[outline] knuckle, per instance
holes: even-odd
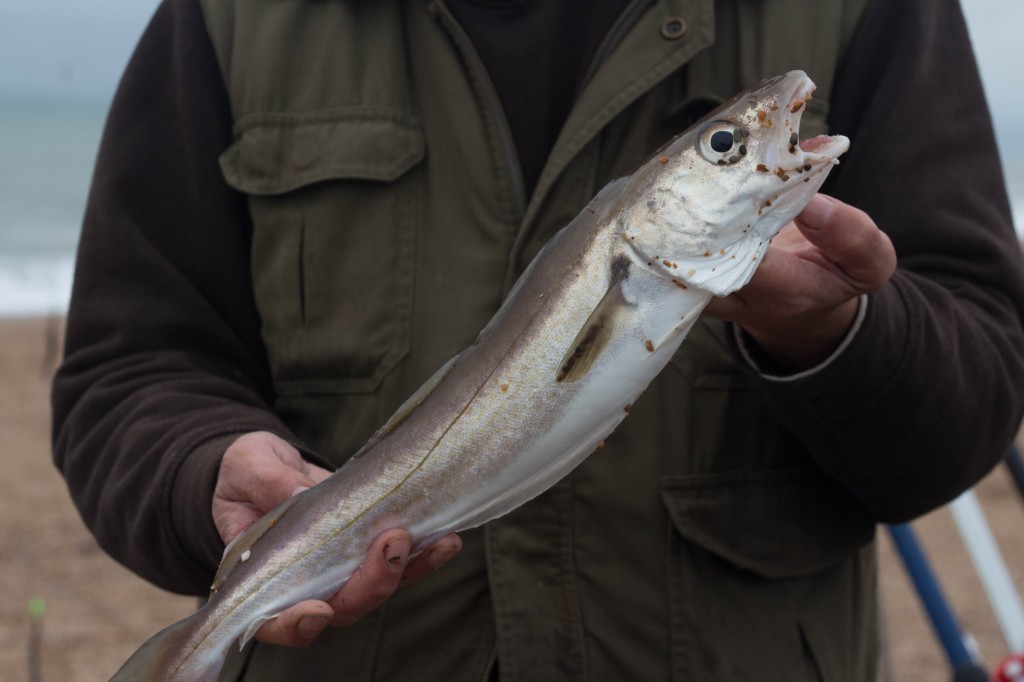
[[[337,612],[331,622],[332,627],[347,627],[352,625],[359,621],[363,614],[359,613],[343,612]]]
[[[391,596],[394,592],[397,586],[397,580],[400,580],[401,576],[397,576],[395,581],[382,581],[373,586],[371,592],[374,597],[381,601]]]
[[[288,645],[288,633],[282,629],[280,623],[273,621],[269,621],[258,630],[256,637],[259,641],[270,644],[281,645]]]
[[[280,497],[277,493],[277,481],[265,471],[261,471],[256,474],[253,483],[253,496],[256,506],[262,511],[267,511],[275,506],[281,501]]]
[[[341,597],[339,597],[329,602],[333,609],[333,615],[330,621],[330,625],[334,627],[346,627],[357,622],[369,609],[359,604],[354,604]]]

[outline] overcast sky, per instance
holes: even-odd
[[[109,97],[138,38],[157,4],[157,0],[0,0],[0,92],[36,92],[98,95]],[[1024,109],[1024,45],[1021,29],[1024,24],[1024,0],[962,0],[999,134],[1004,139],[1024,137],[1024,124],[1018,114]],[[1024,166],[1024,161],[1010,160],[1010,165]]]
[[[157,4],[157,0],[0,0],[0,92],[25,91],[109,95],[113,90],[133,48]]]
[[[112,91],[134,45],[157,4],[157,0],[0,0],[0,92],[21,91],[68,92],[106,95]],[[1019,111],[1024,103],[1024,41],[1020,28],[1024,23],[1024,2],[1020,0],[962,0],[990,98],[999,110]]]

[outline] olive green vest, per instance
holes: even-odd
[[[234,143],[220,158],[227,183],[248,196],[253,220],[253,282],[277,394],[275,408],[299,437],[322,456],[339,465],[445,360],[473,340],[532,257],[609,180],[622,175],[715,103],[766,76],[801,67],[820,86],[804,118],[803,137],[824,132],[833,75],[866,0],[669,0],[633,3],[611,31],[531,197],[522,190],[511,137],[492,86],[470,42],[440,1],[203,0],[207,23],[226,82],[234,116]],[[452,565],[400,591],[387,605],[350,628],[328,632],[311,648],[296,651],[256,644],[229,661],[224,680],[482,680],[497,655],[501,680],[874,680],[873,524],[851,498],[817,468],[796,440],[776,426],[725,345],[722,325],[705,318],[607,445],[548,493],[483,529],[464,533],[465,549]]]

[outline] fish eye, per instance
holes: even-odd
[[[709,145],[714,152],[723,153],[730,151],[734,143],[734,137],[732,132],[721,130],[717,130],[710,136]]]
[[[750,135],[747,131],[725,121],[716,121],[708,124],[701,132],[697,146],[699,151],[704,158],[713,163],[720,165],[730,165],[736,163],[746,155],[747,151],[744,139]]]

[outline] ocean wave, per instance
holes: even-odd
[[[0,317],[59,315],[67,313],[73,280],[75,255],[71,252],[15,257],[0,254]],[[1024,242],[1024,196],[1012,196],[1011,200],[1017,236]]]
[[[15,258],[8,256],[0,256],[0,317],[21,317],[64,314],[68,309],[74,270],[74,254],[69,254],[44,258]]]

